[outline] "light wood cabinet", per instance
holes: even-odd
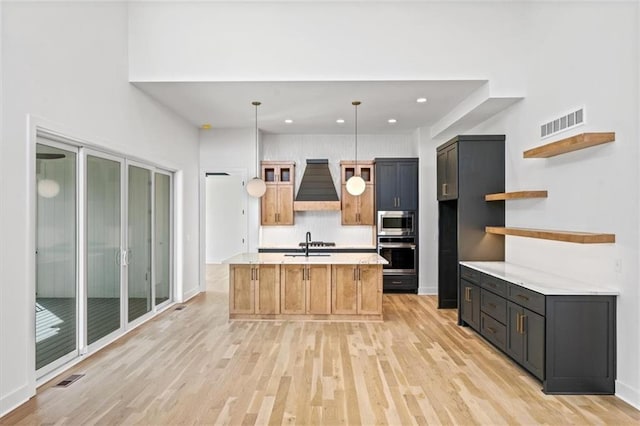
[[[331,314],[331,269],[330,265],[284,265],[282,275],[281,297],[282,305],[281,312],[285,314]]]
[[[261,223],[263,226],[284,225],[294,225],[293,205],[295,174],[295,163],[291,162],[269,161],[262,161],[262,178],[265,182],[267,188],[265,193],[261,199]]]
[[[317,264],[313,263],[285,264],[254,264],[230,264],[229,313],[230,319],[278,319],[282,320],[297,319],[332,320],[383,320],[382,309],[383,269],[381,264]]]
[[[280,269],[279,265],[232,265],[230,268],[229,310],[231,314],[278,314],[280,311],[279,300],[280,282]]]
[[[375,198],[374,161],[358,161],[357,164],[353,161],[341,161],[341,198],[342,204],[341,208],[342,214],[342,225],[375,225]],[[348,179],[355,175],[362,177],[366,184],[364,193],[359,196],[354,196],[348,193],[346,189],[346,183]]]
[[[381,268],[375,265],[359,265],[358,268],[359,287],[358,292],[358,314],[362,315],[371,314],[382,314],[382,308],[383,277]]]
[[[332,269],[332,314],[345,314],[374,315],[382,313],[382,271],[380,267],[375,265],[334,265]]]

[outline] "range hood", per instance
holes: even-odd
[[[307,159],[306,166],[297,195],[294,202],[294,211],[300,211],[337,210],[340,210],[340,203],[328,165],[328,159]]]

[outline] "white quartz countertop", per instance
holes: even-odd
[[[605,287],[607,286],[598,287],[587,283],[514,264],[506,262],[493,261],[489,262],[462,261],[460,264],[487,274],[545,295],[619,295],[618,291]]]
[[[321,253],[312,253],[307,257],[300,253],[242,253],[223,261],[222,263],[229,264],[388,264],[388,261],[376,253]]]
[[[377,245],[346,245],[324,246],[316,246],[310,245],[309,249],[314,251],[347,250],[375,250]],[[305,248],[297,244],[295,245],[287,244],[289,245],[280,245],[262,246],[258,249],[265,250],[302,250]]]

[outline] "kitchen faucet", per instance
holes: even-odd
[[[311,241],[311,234],[308,230],[308,232],[306,232],[305,241],[305,256],[308,257],[309,255],[309,244]]]

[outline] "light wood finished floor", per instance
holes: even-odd
[[[640,424],[640,412],[613,396],[547,396],[541,392],[539,383],[474,333],[456,326],[454,310],[437,310],[435,297],[397,294],[384,296],[385,323],[264,321],[228,321],[228,294],[209,291],[194,299],[182,310],[171,309],[106,349],[82,362],[59,378],[40,388],[36,397],[1,420],[5,424],[232,424],[320,424],[327,425],[388,424],[399,425],[422,424],[577,424]],[[87,375],[67,388],[56,388],[51,386],[73,372]],[[211,288],[219,288],[228,277],[223,273],[212,274]]]

